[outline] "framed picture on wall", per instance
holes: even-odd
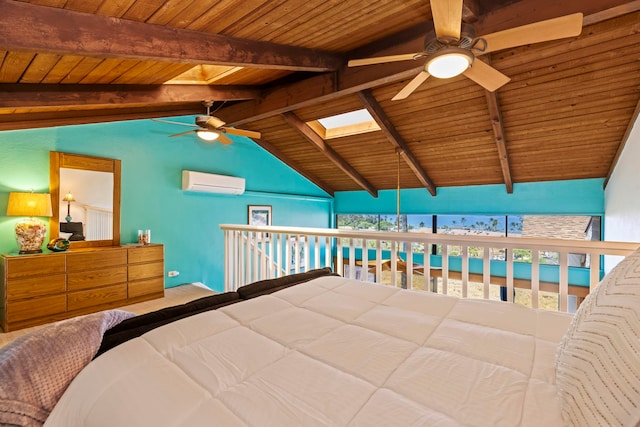
[[[272,206],[268,205],[248,205],[248,224],[254,226],[272,226]],[[265,241],[269,239],[269,234],[265,233],[263,237],[260,233],[257,237],[258,241]]]

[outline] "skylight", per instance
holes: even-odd
[[[316,133],[324,139],[336,138],[363,133],[380,130],[380,128],[373,118],[366,109],[362,109],[327,117],[308,122],[307,123]]]

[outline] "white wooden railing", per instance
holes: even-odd
[[[220,226],[225,235],[225,290],[229,291],[254,281],[273,278],[327,266],[347,277],[382,283],[384,275],[392,286],[414,288],[414,275],[423,276],[423,290],[449,294],[455,279],[462,297],[468,297],[469,283],[480,283],[482,288],[482,298],[490,299],[490,286],[497,285],[506,290],[506,301],[513,301],[514,288],[531,289],[531,307],[537,308],[539,291],[558,293],[558,311],[568,311],[568,295],[574,295],[580,302],[603,277],[603,255],[625,256],[640,247],[638,243],[480,236],[468,236],[422,233],[379,232],[290,227],[265,227],[225,224]],[[587,267],[570,266],[570,254],[583,254],[589,261]],[[520,262],[513,258],[516,249],[530,251],[530,262]],[[558,253],[559,265],[544,264],[541,254]],[[490,250],[501,250],[505,259],[491,259]],[[481,258],[469,256],[470,249],[482,248]]]

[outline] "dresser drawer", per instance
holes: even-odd
[[[66,264],[64,255],[52,254],[45,254],[47,255],[17,257],[7,258],[7,279],[22,278],[33,276],[43,276],[60,273],[65,273],[66,268]]]
[[[134,247],[128,248],[128,260],[129,264],[136,263],[156,261],[162,261],[164,258],[163,245],[152,245],[148,246]]]
[[[63,274],[54,274],[44,277],[30,277],[22,279],[9,279],[7,282],[7,299],[10,301],[47,295],[62,293],[66,292],[66,276]]]
[[[9,324],[26,320],[33,319],[63,313],[66,311],[66,294],[49,296],[14,302],[7,308],[7,319]]]
[[[81,291],[69,292],[67,297],[68,301],[68,310],[70,311],[120,301],[124,303],[127,298],[127,283],[115,285]]]
[[[155,294],[164,294],[164,279],[161,277],[158,278],[149,279],[143,280],[133,281],[129,282],[128,287],[128,298],[135,298],[146,295]]]
[[[136,264],[130,264],[128,267],[128,281],[145,279],[158,277],[162,278],[164,275],[164,262],[152,262],[154,263]]]
[[[127,264],[127,252],[126,248],[119,248],[119,249],[71,253],[67,254],[67,272],[82,272],[95,269],[125,265]]]
[[[83,272],[69,273],[68,278],[67,288],[69,291],[73,291],[89,289],[110,285],[124,283],[127,281],[127,266],[121,266],[119,267],[115,267],[92,270]]]

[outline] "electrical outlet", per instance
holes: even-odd
[[[168,277],[175,277],[179,275],[180,274],[179,271],[169,271],[168,273]]]

